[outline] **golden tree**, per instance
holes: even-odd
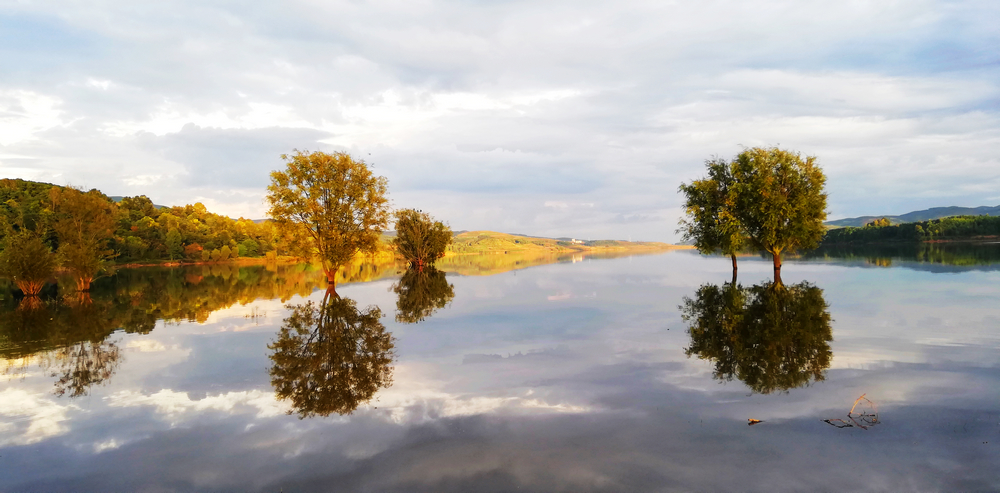
[[[334,285],[337,270],[360,252],[373,252],[377,250],[382,232],[388,225],[390,214],[387,192],[387,179],[374,175],[368,165],[342,152],[329,153],[296,151],[293,155],[281,155],[287,165],[286,171],[273,171],[266,199],[269,205],[269,213],[285,236],[294,236],[297,232],[309,241],[294,245],[302,256],[317,257],[322,263],[329,282]]]
[[[9,277],[26,296],[32,297],[40,293],[46,282],[53,275],[56,265],[55,257],[45,243],[35,232],[24,230],[8,236],[3,240],[3,250],[0,254],[0,276]]]
[[[410,266],[420,269],[444,256],[446,246],[452,242],[452,230],[440,221],[435,221],[426,213],[412,209],[405,209],[396,212],[396,237],[393,241],[398,253],[403,256]]]
[[[59,240],[58,255],[62,264],[75,278],[77,290],[88,291],[93,280],[104,270],[114,253],[108,246],[109,240],[114,236],[115,220],[117,213],[117,206],[109,199],[95,189],[85,193],[72,188],[53,187],[49,192],[54,211],[52,226]]]

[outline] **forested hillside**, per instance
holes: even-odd
[[[824,245],[852,243],[864,243],[902,241],[919,241],[965,239],[996,236],[1000,235],[1000,216],[961,216],[892,225],[882,225],[885,223],[872,223],[863,227],[847,227],[827,231],[823,241]]]
[[[40,236],[51,251],[56,252],[66,240],[57,233],[61,226],[87,216],[86,226],[100,223],[107,226],[106,230],[92,233],[107,240],[101,247],[111,252],[104,257],[120,263],[160,260],[222,260],[239,257],[260,257],[283,246],[271,223],[257,223],[248,219],[234,219],[209,212],[201,203],[176,207],[158,207],[146,196],[124,197],[117,203],[99,191],[92,190],[82,195],[96,200],[59,201],[67,188],[49,184],[16,179],[1,179],[0,184],[0,249],[10,235],[29,234]]]
[[[893,224],[897,224],[909,222],[926,221],[948,217],[959,216],[974,216],[983,215],[1000,216],[1000,206],[989,207],[985,206],[971,208],[951,206],[952,207],[937,207],[908,213],[896,216],[865,216],[828,221],[824,225],[836,227],[861,227],[875,219],[886,218]]]

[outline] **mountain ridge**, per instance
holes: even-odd
[[[974,216],[981,215],[1000,216],[1000,205],[996,206],[962,207],[957,206],[937,207],[916,211],[909,212],[901,215],[890,215],[864,216],[827,221],[825,225],[833,227],[863,227],[867,222],[884,217],[894,224],[924,221],[954,216],[969,215]]]

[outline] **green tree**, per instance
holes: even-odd
[[[770,253],[773,258],[775,281],[780,283],[781,253],[816,248],[823,237],[825,230],[826,207],[825,176],[813,157],[802,158],[798,153],[775,148],[757,148],[744,149],[732,162],[730,168],[734,190],[734,198],[731,210],[752,246]]]
[[[359,252],[375,252],[379,246],[381,232],[387,228],[390,215],[387,195],[387,180],[383,177],[374,175],[368,165],[342,152],[332,153],[296,151],[294,155],[281,155],[287,165],[286,171],[273,171],[266,199],[269,205],[269,214],[286,236],[302,235],[310,241],[306,244],[298,244],[296,248],[306,256],[317,256],[321,261],[329,282],[334,285],[337,270]]]
[[[694,355],[715,362],[714,377],[728,382],[735,377],[743,382],[754,392],[763,394],[787,390],[823,380],[832,359],[829,343],[832,339],[831,317],[821,289],[808,283],[786,286],[776,283],[755,285],[748,288],[728,283],[722,286],[704,284],[693,299],[685,298],[681,310],[682,318],[689,323],[690,346],[684,352],[689,356]]]
[[[3,249],[0,253],[0,275],[9,278],[28,297],[38,296],[47,280],[51,278],[57,265],[56,257],[38,234],[28,230],[22,230],[21,232],[9,235],[3,240]]]
[[[317,415],[326,416],[332,413],[350,414],[361,404],[370,400],[379,389],[392,384],[393,338],[380,321],[382,315],[379,307],[370,307],[364,311],[358,310],[353,300],[338,297],[331,288],[319,307],[310,302],[288,306],[292,313],[284,321],[276,341],[267,346],[274,352],[269,356],[273,363],[269,374],[278,399],[288,399],[301,419]]]
[[[177,229],[170,229],[165,237],[165,241],[169,258],[172,260],[184,257],[185,251],[181,234]]]
[[[92,282],[109,264],[115,252],[107,246],[113,237],[117,207],[112,201],[97,190],[92,190],[85,193],[72,188],[54,187],[49,191],[54,210],[52,226],[59,240],[58,255],[63,267],[73,275],[78,291],[88,291]]]
[[[686,200],[684,206],[687,218],[681,220],[681,231],[685,241],[692,241],[695,247],[702,253],[713,253],[719,251],[730,256],[732,260],[734,280],[737,272],[737,263],[736,254],[746,245],[748,241],[734,211],[735,189],[730,166],[725,160],[716,158],[706,161],[707,177],[688,184],[682,184],[679,189],[685,196]]]
[[[452,240],[453,235],[451,229],[440,221],[435,221],[426,213],[412,209],[404,209],[396,212],[396,236],[393,241],[398,253],[403,256],[409,265],[420,269],[444,256],[445,250]]]

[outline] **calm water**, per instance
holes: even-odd
[[[914,251],[823,252],[784,264],[782,288],[770,285],[770,260],[742,258],[738,284],[732,284],[728,258],[703,257],[688,251],[613,259],[564,258],[552,263],[496,257],[443,264],[449,274],[406,275],[395,265],[352,266],[334,297],[325,295],[323,275],[307,267],[129,270],[96,286],[91,300],[69,299],[21,307],[8,296],[0,304],[0,363],[0,491],[861,491],[1000,491],[1000,278],[998,245],[979,245],[972,253],[939,247]]]

